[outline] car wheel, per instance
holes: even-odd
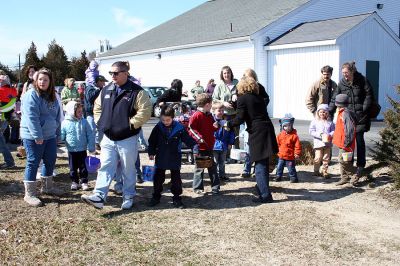
[[[153,109],[154,116],[156,117],[160,117],[161,109],[161,107],[156,105],[155,105]]]

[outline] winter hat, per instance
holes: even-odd
[[[338,107],[347,107],[349,103],[349,98],[347,94],[338,94],[335,98],[335,105]]]
[[[101,81],[102,82],[108,82],[108,81],[104,76],[100,75],[95,78],[95,82]]]
[[[288,114],[284,114],[286,115],[281,119],[279,121],[281,126],[283,127],[283,126],[288,124],[293,125],[295,119],[289,112]]]
[[[317,109],[317,113],[319,110],[323,110],[328,112],[329,111],[329,107],[328,104],[320,104]]]
[[[70,101],[66,104],[65,109],[66,114],[67,114],[71,117],[75,117],[75,113],[78,103],[75,101]]]

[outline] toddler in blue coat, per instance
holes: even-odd
[[[148,140],[148,153],[150,160],[155,159],[155,168],[156,168],[153,180],[153,186],[154,190],[152,198],[148,205],[152,207],[160,203],[161,195],[163,188],[163,184],[165,181],[165,171],[170,169],[171,177],[171,192],[173,195],[173,205],[178,208],[183,208],[184,206],[180,195],[182,194],[182,183],[180,175],[181,161],[182,154],[181,151],[182,142],[186,143],[186,146],[192,149],[194,154],[198,154],[198,146],[196,142],[187,132],[182,124],[174,120],[175,111],[172,106],[163,106],[161,111],[160,120],[153,129]]]
[[[95,144],[94,139],[92,136],[92,130],[87,121],[83,116],[83,108],[81,104],[74,101],[69,101],[65,107],[66,115],[61,125],[61,140],[65,141],[68,152],[70,175],[72,181],[71,190],[77,190],[81,187],[84,190],[89,190],[88,183],[88,172],[86,168],[85,161],[87,154],[87,149],[91,152],[95,153]]]

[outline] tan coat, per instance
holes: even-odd
[[[329,85],[331,86],[327,86],[324,81],[321,79],[313,83],[311,87],[309,88],[305,101],[307,108],[311,111],[309,112],[314,113],[317,109],[318,105],[323,104],[329,104],[334,90],[336,90],[337,86],[337,85],[334,81],[330,80]]]

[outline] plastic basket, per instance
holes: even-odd
[[[230,158],[238,161],[244,161],[246,157],[246,153],[247,154],[245,150],[240,149],[236,149],[232,148],[230,152]]]
[[[342,153],[342,157],[343,161],[348,162],[352,161],[353,157],[353,152],[351,151],[349,152],[344,152]]]
[[[98,169],[99,169],[101,165],[100,163],[100,159],[96,157],[91,156],[87,156],[85,160],[86,166],[88,173],[96,173]]]
[[[143,165],[142,168],[143,180],[146,181],[152,182],[154,177],[155,171],[155,166],[147,165]]]

